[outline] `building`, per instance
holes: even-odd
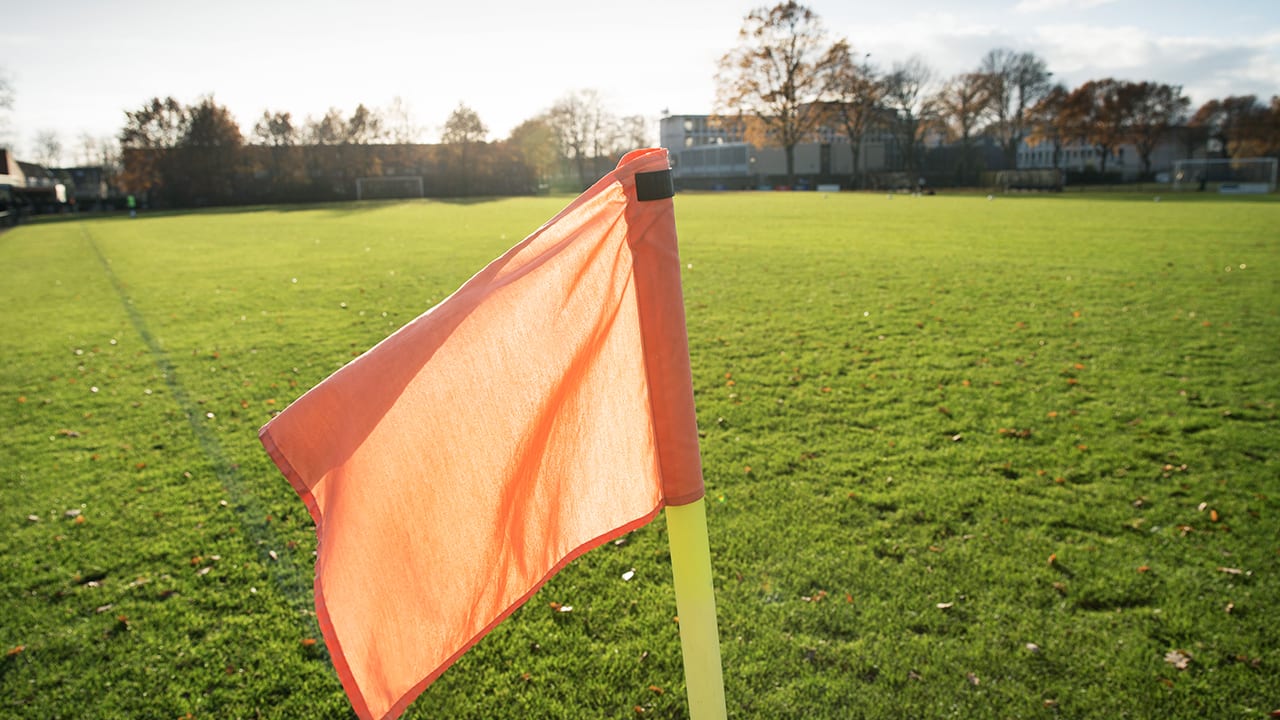
[[[0,225],[13,225],[29,214],[57,212],[66,207],[67,201],[66,186],[47,169],[42,166],[17,160],[9,149],[0,148]]]
[[[53,168],[49,171],[68,187],[69,199],[73,199],[76,207],[82,210],[97,210],[109,208],[116,198],[113,194],[105,167],[100,166],[84,166],[80,167]]]
[[[673,179],[678,187],[689,189],[769,189],[786,187],[788,181],[785,150],[780,147],[756,147],[746,142],[740,130],[709,115],[668,115],[661,118],[659,130],[660,144],[671,152]],[[895,138],[889,133],[877,130],[864,135],[860,148],[857,172],[854,167],[852,146],[841,130],[825,126],[817,132],[819,141],[798,144],[794,150],[794,168],[797,189],[811,189],[821,185],[838,185],[842,187],[893,187],[910,185],[904,173],[900,172],[902,156]]]
[[[1130,143],[1122,144],[1113,149],[1106,159],[1107,178],[1101,177],[1103,154],[1096,146],[1078,139],[1065,143],[1058,150],[1055,164],[1055,149],[1052,143],[1030,144],[1024,138],[1019,145],[1016,157],[1016,166],[1018,170],[1058,169],[1067,175],[1068,181],[1087,182],[1091,180],[1133,182],[1143,179],[1144,165],[1137,147]],[[1190,128],[1176,127],[1169,132],[1153,148],[1150,158],[1150,171],[1154,179],[1167,182],[1176,161],[1181,159],[1206,156],[1203,149],[1195,149]]]

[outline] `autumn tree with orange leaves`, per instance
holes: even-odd
[[[716,90],[717,114],[723,121],[741,126],[747,141],[757,146],[774,146],[785,149],[787,181],[794,186],[796,180],[794,152],[796,145],[811,138],[825,118],[820,103],[828,86],[827,76],[833,56],[826,28],[813,10],[792,0],[769,8],[758,8],[747,15],[738,36],[739,45],[721,57]]]

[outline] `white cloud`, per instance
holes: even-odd
[[[1116,0],[1021,0],[1014,7],[1014,12],[1026,14],[1039,13],[1061,10],[1085,10],[1112,3]]]
[[[1280,31],[1251,35],[1244,34],[1228,39],[1205,36],[1168,36],[1154,35],[1138,27],[1128,26],[1102,27],[1076,24],[1043,26],[1033,29],[1037,39],[1034,45],[1047,61],[1056,78],[1068,86],[1106,77],[1135,81],[1158,81],[1182,86],[1195,105],[1225,95],[1255,94],[1264,99],[1280,92]]]

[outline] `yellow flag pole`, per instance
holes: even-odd
[[[727,718],[704,498],[685,505],[666,507],[675,592],[691,720],[723,720]]]

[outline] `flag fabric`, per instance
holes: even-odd
[[[703,494],[667,151],[636,150],[549,222],[494,261],[445,299],[310,390],[260,429],[263,446],[303,500],[315,521],[318,543],[314,588],[319,624],[348,697],[360,718],[397,717],[435,678],[576,556],[649,522],[664,506],[694,503]]]

